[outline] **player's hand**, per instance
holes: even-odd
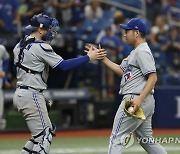
[[[134,112],[140,107],[142,102],[140,98],[138,97],[135,98],[131,101],[133,102],[131,106],[134,108],[133,112]]]
[[[105,58],[107,54],[105,50],[101,48],[97,48],[93,45],[91,44],[89,44],[85,46],[86,50],[85,51],[90,58],[90,60],[100,60],[104,59],[104,56]]]
[[[10,89],[11,87],[11,85],[8,81],[4,83],[4,88],[6,89]]]
[[[101,48],[101,47],[100,43],[98,47],[99,51],[99,52],[104,51],[106,54],[105,56],[98,60],[102,60],[102,61],[106,58],[108,57],[106,57],[107,55],[107,51],[104,50],[106,49]],[[102,49],[103,49],[103,50],[102,51]]]
[[[5,76],[5,72],[4,71],[0,71],[0,78],[4,78]]]
[[[88,53],[90,49],[91,46],[95,47],[95,45],[91,44],[86,44],[84,52]]]

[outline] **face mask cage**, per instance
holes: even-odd
[[[48,32],[46,38],[47,41],[52,41],[52,40],[57,34],[60,28],[59,29],[59,25],[57,19],[53,18],[50,26],[48,30]]]

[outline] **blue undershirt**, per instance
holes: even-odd
[[[90,59],[88,55],[87,55],[85,56],[84,56],[76,58],[72,58],[67,60],[63,60],[60,64],[55,67],[56,69],[60,69],[66,71],[72,68],[76,67],[89,61],[90,61]]]

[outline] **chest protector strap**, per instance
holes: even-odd
[[[16,66],[24,70],[25,72],[26,70],[26,73],[38,74],[42,72],[38,72],[30,69],[22,65],[21,63],[23,55],[23,51],[27,45],[33,43],[35,40],[35,38],[31,38],[27,40],[26,40],[25,36],[20,42],[20,51],[18,57],[18,63],[17,61]]]

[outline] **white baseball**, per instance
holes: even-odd
[[[128,110],[131,114],[134,110],[134,109],[132,106],[128,108]]]

